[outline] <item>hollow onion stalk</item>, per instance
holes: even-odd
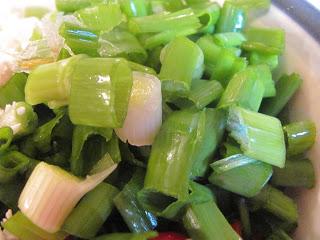
[[[272,167],[268,164],[253,159],[245,156],[241,154],[237,154],[215,162],[210,165],[213,170],[213,172],[209,178],[209,181],[213,184],[218,186],[224,189],[238,194],[247,197],[252,197],[258,194],[265,185],[269,180],[272,174]]]
[[[135,17],[141,17],[146,16],[148,15],[149,1],[145,0],[119,0],[121,7],[122,10],[128,18]]]
[[[92,239],[93,240],[146,240],[151,239],[158,236],[158,233],[156,232],[147,232],[143,233],[113,233],[100,236]]]
[[[196,204],[190,204],[187,208],[186,212],[182,220],[185,228],[192,239],[202,240],[221,239],[235,240],[239,240],[240,238],[237,234],[232,228],[227,221],[213,200],[204,203]]]
[[[269,98],[265,100],[264,101],[261,108],[261,112],[272,116],[277,116],[288,102],[293,96],[302,84],[302,80],[300,76],[299,75],[294,73],[294,74],[282,76],[277,82],[276,85],[276,96],[272,98]]]
[[[114,128],[118,128],[122,127],[126,116],[132,85],[132,72],[127,61],[123,59],[103,58],[85,58],[80,60],[75,64],[71,82],[69,106],[69,113],[72,123],[79,125],[86,125],[95,127]]]
[[[107,154],[91,171],[92,175],[88,176],[83,180],[74,176],[62,169],[56,166],[48,164],[44,162],[40,162],[33,171],[24,188],[20,196],[18,206],[22,213],[26,215],[32,222],[47,232],[52,233],[59,231],[65,220],[79,201],[85,194],[93,189],[107,177],[117,166]]]
[[[112,2],[108,2],[110,3],[97,5],[95,6],[89,7],[79,10],[76,12],[74,14],[84,26],[90,29],[98,31],[110,31],[115,27],[119,25],[124,19],[120,8],[120,4]]]
[[[160,59],[161,59],[162,65],[159,77],[162,83],[162,91],[165,99],[172,99],[185,96],[190,92],[192,79],[201,78],[203,70],[204,57],[201,49],[194,43],[190,40],[185,37],[179,37],[170,42],[162,51]]]
[[[170,13],[166,12],[154,15],[139,17],[131,18],[128,23],[128,27],[130,31],[137,34],[144,33],[153,33],[184,28],[197,28],[201,27],[201,25],[198,18],[190,8],[187,8],[182,10]]]
[[[40,228],[29,220],[26,216],[19,211],[11,217],[6,221],[3,224],[4,229],[6,230],[21,240],[36,240],[40,239],[53,240],[62,240],[66,238],[67,234],[68,233],[61,232],[53,233],[49,233]]]
[[[0,153],[2,153],[6,151],[10,145],[13,139],[13,130],[9,127],[1,127],[0,130]]]
[[[291,156],[293,155],[297,155],[303,153],[309,149],[314,145],[316,137],[316,127],[314,122],[308,121],[305,121],[301,122],[297,122],[291,123],[283,127],[286,136],[287,146],[287,155]]]
[[[254,159],[262,161],[278,167],[283,168],[285,164],[286,154],[286,147],[281,122],[276,118],[244,109],[239,107],[231,107],[229,113],[227,124],[227,128],[230,132],[230,135],[241,145],[241,149],[245,155]]]
[[[162,105],[161,82],[157,77],[145,73],[137,72],[133,72],[133,84],[129,101],[127,115],[122,128],[115,130],[119,138],[124,142],[128,141],[132,145],[140,146],[149,145],[151,146],[161,126],[162,120]]]
[[[119,193],[118,189],[106,183],[101,183],[91,191],[87,193],[79,203],[72,211],[64,223],[62,229],[71,235],[76,236],[82,238],[89,239],[94,237],[102,226],[105,221],[110,214],[114,206],[113,202],[113,198]]]

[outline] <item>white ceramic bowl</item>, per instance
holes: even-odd
[[[251,24],[283,28],[286,32],[286,48],[281,65],[281,72],[297,72],[303,77],[304,81],[303,85],[290,104],[289,113],[291,120],[301,120],[310,119],[316,122],[318,130],[320,130],[320,100],[320,20],[320,0],[311,0],[307,1],[303,0],[273,0],[273,5],[268,13],[264,16],[256,20]],[[318,134],[315,146],[310,152],[309,155],[314,165],[316,173],[316,186],[311,190],[299,190],[290,193],[297,198],[299,205],[299,226],[295,235],[295,239],[300,240],[320,240],[320,161],[317,159],[320,158],[320,134]],[[31,5],[44,5],[54,9],[54,0],[14,0],[10,1],[4,0],[0,0],[0,21],[5,21],[10,8]],[[224,0],[216,0],[221,3]],[[312,2],[312,5],[308,2]]]

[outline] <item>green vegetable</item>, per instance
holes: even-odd
[[[269,240],[292,240],[292,239],[284,230],[280,229],[276,230],[266,239]]]
[[[297,90],[298,90],[302,83],[302,81],[299,75],[297,74],[293,74],[289,75],[285,75],[283,76],[277,81],[276,86],[276,91],[277,93],[275,97],[268,99],[264,100],[264,101],[261,108],[261,112],[272,116],[277,116],[292,97]]]
[[[244,237],[249,239],[251,235],[251,228],[250,215],[246,200],[244,198],[240,198],[238,202],[238,209],[240,217],[240,220],[242,224],[243,230],[242,230]]]
[[[15,101],[15,102],[24,101],[25,99],[24,88],[26,83],[27,77],[27,75],[23,73],[16,73],[16,74],[12,76],[10,80],[3,86],[0,89],[0,107],[3,108],[8,104],[10,104]]]
[[[33,240],[37,239],[56,240],[64,240],[67,235],[66,233],[62,232],[53,233],[53,234],[47,232],[31,222],[30,220],[19,211],[10,218],[6,222],[2,224],[5,230],[6,230],[11,233],[15,236],[22,240]]]
[[[162,90],[164,97],[170,100],[179,97],[184,97],[190,92],[192,79],[201,78],[202,74],[204,57],[202,52],[200,48],[194,43],[185,37],[177,38],[171,42],[163,49],[161,54],[162,56],[162,65],[159,77],[162,82]]]
[[[127,17],[140,17],[147,16],[148,14],[148,8],[149,2],[146,0],[120,0],[119,3],[120,1],[122,11],[126,14]]]
[[[79,10],[73,14],[75,14],[75,15],[84,26],[89,29],[96,31],[110,31],[115,27],[119,25],[123,20],[122,11],[121,13],[120,5],[116,3],[112,2],[107,3],[109,4],[103,4],[90,7]]]
[[[272,174],[272,167],[269,165],[264,163],[245,156],[241,154],[237,154],[221,160],[215,162],[210,165],[213,170],[213,174],[209,177],[209,181],[213,184],[218,186],[224,189],[238,194],[247,197],[252,197],[258,194],[260,191],[269,180]]]
[[[279,56],[275,54],[268,54],[256,52],[251,52],[250,54],[249,61],[251,65],[254,65],[265,64],[269,66],[270,70],[272,70],[276,69],[279,63]]]
[[[95,127],[118,128],[122,127],[126,115],[132,84],[132,74],[128,64],[124,59],[92,58],[86,58],[78,61],[74,67],[71,83],[69,110],[70,118],[73,124],[82,125],[86,125]]]
[[[281,219],[285,221],[294,223],[297,222],[298,216],[297,206],[293,199],[290,198],[283,193],[279,190],[268,185],[266,185],[259,194],[251,199],[250,200],[253,204],[257,204],[267,211],[273,214]]]
[[[137,193],[142,189],[143,185],[144,175],[145,175],[143,170],[137,170],[131,179],[128,184],[126,184],[122,191],[114,198],[114,203],[119,212],[129,228],[131,232],[144,232],[152,230],[157,226],[157,218],[153,214],[142,207],[137,198]]]
[[[227,129],[231,132],[230,135],[241,145],[241,149],[246,156],[258,160],[283,168],[285,164],[286,150],[283,132],[281,122],[276,118],[259,113],[254,112],[238,107],[232,107],[229,112],[227,124]]]
[[[24,9],[24,17],[35,17],[40,19],[50,11],[49,9],[45,7],[35,6],[29,6]]]
[[[11,104],[7,104],[3,110],[0,110],[0,128],[6,127],[10,127],[12,130],[15,137],[20,137],[32,133],[36,127],[38,123],[38,118],[36,113],[34,112],[32,107],[28,104],[24,102],[14,102]]]
[[[65,232],[78,237],[88,239],[94,237],[98,232],[101,227],[107,218],[110,214],[113,207],[113,198],[117,195],[119,191],[114,187],[106,183],[101,183],[93,190],[86,194],[82,200],[79,203],[72,211],[64,223],[62,228]]]
[[[136,37],[132,34],[126,31],[125,31],[119,29],[115,29],[109,32],[105,32],[101,34],[99,39],[100,47],[98,50],[99,55],[103,57],[125,57],[133,61],[142,63],[146,61],[147,57],[147,53],[141,45]]]
[[[244,28],[246,21],[246,16],[245,12],[243,8],[234,4],[230,1],[225,1],[221,10],[221,14],[217,24],[217,30],[215,30],[219,33],[228,32],[240,32]]]
[[[309,149],[314,145],[316,137],[316,127],[314,122],[308,121],[304,121],[302,122],[298,122],[290,123],[290,124],[283,127],[286,136],[287,146],[287,155],[291,156],[293,155],[297,155],[303,153]]]
[[[223,239],[238,240],[239,237],[229,224],[223,215],[218,208],[213,200],[207,202],[199,204],[192,204],[188,207],[184,216],[183,217],[183,224],[192,239],[203,240],[219,239]]]
[[[188,196],[188,181],[194,161],[192,155],[195,148],[195,144],[199,139],[198,134],[205,121],[205,112],[183,111],[171,113],[163,124],[158,134],[152,147],[151,154],[148,163],[146,175],[143,189],[139,192],[138,196],[140,201],[147,209],[159,214],[169,206],[177,201],[185,201]]]
[[[72,57],[52,63],[46,64],[41,65],[31,72],[27,80],[25,88],[25,94],[26,102],[32,105],[36,105],[42,103],[46,103],[54,101],[65,102],[67,103],[70,95],[70,84],[71,76],[73,76],[73,69],[76,62],[80,59],[86,57],[83,55],[77,55]]]
[[[271,180],[272,184],[276,186],[293,187],[297,187],[312,188],[315,184],[315,171],[313,166],[310,160],[306,159],[301,159],[303,160],[287,160],[286,163],[285,168],[282,169],[274,167],[273,176]]]
[[[18,209],[17,204],[18,206],[18,200],[23,188],[25,184],[25,182],[20,179],[16,179],[12,181],[2,184],[0,184],[0,201],[8,208],[12,209],[13,211],[17,211]]]
[[[246,40],[245,36],[241,33],[237,32],[228,32],[226,33],[218,33],[213,35],[213,41],[218,45],[222,47],[238,47]]]
[[[84,8],[90,6],[92,1],[90,0],[57,0],[55,1],[57,10],[64,12],[73,12],[79,9]],[[103,2],[103,0],[100,1]]]
[[[189,29],[193,28],[197,28],[201,26],[200,22],[198,18],[190,8],[185,9],[171,13],[160,13],[160,14],[141,17],[136,17],[129,19],[128,26],[129,30],[135,34],[146,33],[153,33],[165,31],[170,30],[182,29],[189,28]]]
[[[11,128],[9,127],[4,127],[0,128],[0,153],[2,153],[6,151],[10,145],[13,139],[13,132]]]
[[[247,51],[254,51],[266,54],[280,54],[284,51],[285,41],[285,34],[284,30],[280,29],[264,28],[250,28],[245,31],[245,35],[247,39],[247,41],[242,44],[242,48],[246,50]]]

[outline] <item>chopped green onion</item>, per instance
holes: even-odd
[[[128,26],[130,31],[137,34],[140,33],[153,33],[184,28],[197,28],[202,27],[198,18],[190,8],[185,9],[171,13],[166,13],[166,12],[154,15],[141,17],[136,17],[129,19]]]
[[[24,90],[27,78],[27,75],[23,73],[16,73],[5,85],[0,88],[0,107],[3,108],[8,104],[10,104],[15,101],[17,102],[20,101],[24,101],[25,97]]]
[[[152,68],[136,63],[137,62],[128,61],[128,63],[130,67],[132,70],[133,71],[140,72],[152,75],[157,75],[156,71]]]
[[[276,84],[276,91],[277,93],[275,97],[268,99],[264,100],[261,110],[261,112],[265,113],[265,114],[273,116],[277,116],[292,97],[297,90],[298,90],[302,83],[302,80],[298,74],[292,74],[290,75],[285,75],[280,78]]]
[[[159,214],[172,204],[178,201],[185,201],[188,196],[188,181],[193,164],[193,159],[192,155],[194,151],[195,145],[198,139],[198,132],[205,122],[205,112],[196,112],[188,110],[171,113],[163,124],[152,147],[151,154],[148,163],[144,187],[139,193],[138,196],[140,201],[147,209]]]
[[[223,143],[221,148],[220,150],[220,154],[225,158],[227,158],[234,155],[241,154],[242,152],[239,145],[235,142],[231,141],[227,141]]]
[[[18,206],[23,213],[35,224],[47,232],[52,233],[59,231],[65,220],[77,203],[85,194],[93,189],[105,179],[117,166],[107,153],[104,157],[91,171],[92,175],[83,180],[74,176],[62,169],[56,166],[50,165],[44,162],[40,162],[33,171],[26,184],[20,196]]]
[[[200,3],[189,4],[189,7],[191,7],[196,15],[197,15],[202,25],[202,27],[198,30],[202,33],[212,33],[219,18],[220,14],[220,7],[217,3],[213,2],[214,3],[208,2],[198,2]]]
[[[178,37],[184,37],[197,33],[197,28],[195,27],[191,27],[193,28],[181,28],[172,30],[168,30],[158,33],[150,35],[150,34],[141,39],[141,41],[146,49],[152,50],[154,48],[168,43]]]
[[[294,223],[297,222],[298,216],[297,206],[293,199],[290,198],[283,193],[279,190],[268,185],[266,185],[259,194],[251,199],[249,200],[252,201],[254,205],[255,204],[259,204],[262,208],[280,218],[281,219],[285,221]]]
[[[235,74],[228,84],[218,104],[218,108],[224,108],[236,105],[245,108],[249,109],[253,111],[258,111],[264,95],[265,91],[265,87],[263,81],[262,82],[259,75],[255,67],[249,67]]]
[[[191,89],[190,93],[187,98],[179,99],[174,102],[174,104],[182,108],[184,108],[194,106],[198,109],[202,109],[214,101],[220,98],[223,92],[223,88],[219,82],[214,80],[198,80],[196,79],[192,81]]]
[[[153,142],[161,126],[162,120],[162,104],[161,83],[159,79],[153,75],[137,72],[133,72],[133,84],[128,107],[127,115],[122,128],[116,129],[115,131],[118,137],[124,142],[128,141],[131,145],[140,146],[152,145]]]
[[[213,35],[213,41],[218,45],[222,47],[238,47],[246,40],[245,36],[241,33],[235,32],[227,32],[225,33],[218,33]]]
[[[40,19],[50,11],[49,9],[45,7],[35,6],[29,6],[24,9],[24,17],[28,18],[29,17],[35,17],[39,19]]]
[[[16,211],[18,210],[18,206],[17,208],[19,196],[25,184],[25,181],[23,181],[20,179],[16,179],[12,181],[2,184],[0,184],[0,199],[1,203],[5,205],[6,207]]]
[[[32,133],[36,127],[38,123],[38,118],[36,113],[34,112],[32,107],[28,104],[24,102],[13,102],[11,105],[7,104],[4,109],[5,110],[0,109],[0,128],[5,127],[10,127],[12,130],[15,137],[20,137]]]
[[[72,123],[79,125],[86,125],[96,127],[104,127],[117,128],[122,127],[126,115],[132,84],[132,73],[127,61],[122,59],[94,58],[80,59],[75,65],[73,75],[72,75],[70,96],[69,113]]]
[[[273,232],[267,239],[268,240],[292,240],[292,238],[282,229],[278,229],[274,231]]]
[[[227,129],[231,132],[230,135],[241,145],[241,149],[246,156],[258,160],[283,168],[285,164],[286,150],[284,136],[281,123],[277,118],[247,110],[239,107],[234,107],[230,109],[227,125]]]
[[[271,1],[269,0],[230,0],[232,3],[237,5],[241,7],[247,11],[258,9],[269,9],[271,5]]]
[[[1,127],[0,130],[0,153],[2,153],[6,151],[10,145],[13,139],[13,130],[9,127]]]
[[[143,188],[144,172],[141,170],[137,170],[131,179],[128,184],[126,184],[122,191],[114,198],[114,202],[116,207],[129,228],[131,232],[144,232],[152,230],[157,226],[157,220],[155,216],[150,212],[143,208],[139,202],[137,197],[137,193]]]
[[[140,17],[147,16],[148,14],[149,2],[146,0],[120,0],[121,8],[124,13],[125,13],[127,17],[131,18],[132,17]]]
[[[225,112],[220,110],[214,109],[206,109],[205,123],[201,131],[199,131],[199,138],[200,138],[196,144],[195,151],[193,155],[194,159],[194,164],[191,172],[191,176],[195,177],[204,176],[207,171],[213,155],[222,139],[225,130],[226,120],[226,116]]]
[[[142,63],[146,61],[147,57],[147,53],[141,45],[135,36],[129,32],[118,29],[114,29],[114,30],[109,32],[105,32],[101,34],[99,39],[100,47],[98,50],[99,55],[102,57],[124,57],[133,61]]]
[[[52,101],[68,101],[70,93],[70,82],[73,71],[74,64],[80,59],[84,57],[84,55],[78,55],[56,62],[42,65],[38,67],[29,75],[25,88],[25,94],[26,102],[32,105],[36,105],[42,103],[46,103]]]
[[[24,155],[16,151],[12,151],[1,155],[0,162],[0,182],[1,184],[9,182],[13,180],[21,174],[25,173],[30,165],[31,159]]]
[[[273,185],[277,186],[290,187],[299,187],[312,188],[315,184],[315,171],[313,166],[310,160],[308,159],[304,159],[302,160],[287,160],[286,163],[285,168],[282,169],[274,167],[274,171],[273,176],[271,181]]]
[[[87,173],[91,163],[87,160],[89,159],[84,159],[84,157],[82,153],[83,148],[88,138],[93,135],[99,135],[104,137],[106,142],[111,139],[112,133],[112,129],[104,128],[96,128],[87,126],[77,125],[74,130],[73,132],[72,143],[72,152],[70,160],[72,173],[78,176],[83,176]]]
[[[34,240],[38,239],[55,240],[62,240],[66,238],[67,234],[63,232],[51,233],[49,233],[45,231],[33,223],[24,215],[19,211],[11,217],[6,221],[3,224],[4,229],[6,230],[21,240],[29,240],[33,239]]]
[[[55,0],[55,2],[57,10],[64,12],[73,12],[79,9],[84,8],[90,6],[92,1],[90,0]],[[100,1],[102,2],[104,0]]]
[[[35,146],[40,152],[45,153],[50,151],[51,149],[52,135],[53,130],[59,123],[63,117],[65,113],[64,111],[59,111],[54,118],[39,127],[34,131],[32,139]]]
[[[264,163],[245,156],[241,154],[237,154],[213,163],[210,165],[213,170],[213,174],[209,177],[209,181],[213,184],[218,186],[224,189],[238,194],[247,197],[252,197],[258,194],[260,191],[269,180],[272,174],[272,167],[269,165]]]
[[[185,96],[190,92],[192,79],[201,78],[202,74],[204,57],[202,52],[200,48],[194,43],[188,39],[184,37],[179,37],[174,40],[167,45],[162,51],[162,65],[161,70],[159,76],[162,82],[162,91],[165,98],[169,99],[173,99],[177,97],[181,97]]]
[[[245,12],[242,7],[238,6],[235,4],[229,1],[225,1],[221,10],[221,14],[217,24],[217,29],[215,30],[219,33],[228,32],[240,32],[244,28],[246,21],[246,16]]]
[[[107,3],[109,4],[103,4],[85,8],[77,11],[77,12],[73,13],[86,28],[91,29],[95,31],[110,31],[115,27],[119,25],[123,20],[122,11],[121,13],[120,5],[116,3],[112,2]]]
[[[203,240],[220,239],[239,240],[239,236],[237,234],[232,228],[218,208],[213,200],[207,202],[198,204],[192,204],[188,207],[184,216],[182,220],[185,228],[192,239]]]
[[[118,189],[106,183],[101,183],[94,189],[85,195],[83,199],[79,203],[72,211],[64,223],[62,230],[74,236],[87,239],[92,238],[96,235],[103,224],[107,218],[110,214],[113,207],[113,198],[119,193]]]
[[[316,137],[316,127],[314,122],[308,121],[304,121],[302,122],[298,122],[290,123],[290,124],[283,127],[285,135],[286,135],[287,147],[287,155],[291,156],[293,155],[297,155],[303,153],[309,149],[314,145]]]
[[[80,26],[68,22],[64,22],[61,26],[59,32],[61,36],[65,39],[65,43],[66,43],[68,47],[70,47],[73,53],[78,54],[86,54],[93,57],[99,57],[98,52],[97,52],[100,46],[99,44],[99,40],[100,32]]]
[[[285,39],[285,34],[284,30],[280,29],[264,28],[250,28],[245,31],[245,35],[247,39],[247,41],[242,44],[242,48],[248,51],[254,51],[267,54],[280,54],[284,51]]]
[[[93,240],[146,240],[151,239],[158,236],[159,235],[155,232],[146,232],[144,233],[113,233],[105,235],[100,236],[92,239]]]
[[[276,69],[279,63],[279,56],[274,54],[268,54],[256,52],[251,52],[250,54],[249,61],[251,65],[267,64],[265,65],[269,66],[270,70],[272,70]]]

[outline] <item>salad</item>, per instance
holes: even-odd
[[[83,239],[102,240],[230,240],[249,239],[288,240],[298,225],[297,203],[287,194],[293,187],[312,188],[315,182],[314,169],[306,153],[315,143],[316,129],[313,121],[289,122],[285,107],[303,82],[297,73],[284,73],[279,79],[275,79],[275,71],[281,71],[278,66],[285,47],[285,31],[279,28],[264,28],[251,26],[249,19],[267,11],[270,6],[269,0],[227,0],[223,5],[207,0],[56,0],[56,11],[40,7],[29,7],[24,10],[24,18],[17,19],[17,28],[12,36],[7,28],[0,29],[0,206],[2,217],[0,239],[41,240]]]

